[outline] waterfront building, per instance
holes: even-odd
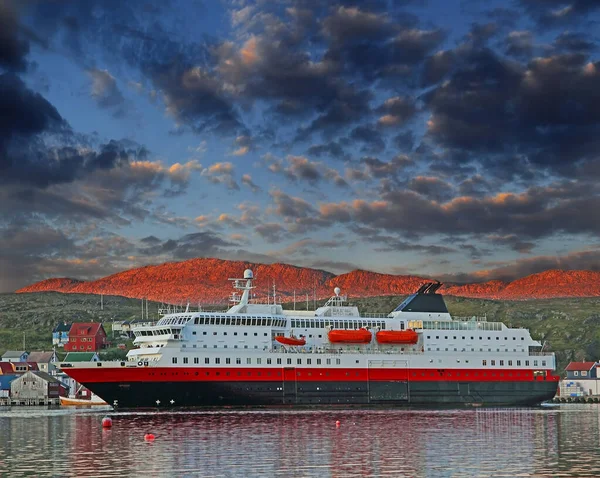
[[[600,366],[600,363],[591,361],[583,362],[570,362],[565,369],[566,375],[566,379],[561,381],[560,388],[560,395],[566,398],[574,396],[595,396],[600,395],[600,375],[597,370]]]
[[[58,380],[47,373],[39,371],[30,371],[12,380],[10,385],[11,389],[11,398],[17,400],[42,400],[55,399],[61,396],[66,396],[67,392],[67,388]]]
[[[65,351],[72,352],[77,352],[92,351],[96,352],[108,346],[107,335],[101,323],[73,323],[69,331],[69,341],[64,346]]]

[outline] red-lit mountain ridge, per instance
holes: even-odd
[[[199,258],[180,262],[163,264],[132,269],[93,281],[79,281],[74,279],[58,278],[45,280],[20,289],[17,293],[52,291],[71,293],[107,294],[175,303],[198,302],[221,303],[226,301],[231,289],[227,279],[241,277],[245,268],[250,268],[254,271],[257,296],[265,297],[268,289],[272,295],[272,286],[275,282],[277,294],[291,300],[295,290],[297,301],[305,301],[307,294],[311,301],[314,295],[319,298],[329,297],[335,287],[340,287],[343,294],[355,297],[386,295],[402,295],[414,292],[428,278],[413,276],[398,276],[358,270],[337,276],[322,270],[298,267],[285,264],[262,264],[207,258]],[[440,290],[449,295],[494,299],[516,300],[561,297],[585,297],[600,296],[600,272],[550,270],[522,278],[511,282],[493,281],[460,285],[446,285]]]

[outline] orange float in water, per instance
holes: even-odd
[[[378,343],[387,344],[416,344],[418,341],[418,335],[412,328],[407,330],[394,331],[392,330],[382,330],[376,333],[376,339]]]
[[[112,427],[112,419],[109,417],[104,417],[102,420],[102,427],[104,428],[108,428]]]
[[[146,433],[144,437],[145,440],[148,441],[153,441],[155,439],[155,435],[151,433]]]
[[[328,332],[328,337],[330,342],[335,343],[352,343],[367,344],[371,342],[372,336],[371,332],[364,328],[359,329],[353,329],[349,330],[343,329],[334,329]]]
[[[298,338],[292,335],[287,337],[283,336],[276,336],[275,339],[278,342],[285,345],[296,346],[302,346],[306,344],[306,340],[302,337]]]

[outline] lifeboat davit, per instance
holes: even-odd
[[[378,343],[391,344],[416,344],[418,341],[418,335],[412,328],[407,330],[401,330],[397,331],[391,330],[382,330],[376,333],[376,339]]]
[[[282,344],[292,346],[302,346],[306,344],[306,340],[302,337],[298,338],[294,336],[284,337],[286,336],[277,336],[276,335],[275,340]]]
[[[364,328],[354,330],[340,329],[334,329],[328,332],[328,337],[330,342],[335,343],[350,343],[367,344],[371,342],[372,336],[371,332]]]

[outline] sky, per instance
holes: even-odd
[[[357,269],[432,277],[449,282],[509,280],[552,268],[600,270],[600,60],[600,2],[594,0],[437,1],[335,0],[0,0],[0,293],[51,277],[97,278],[135,267],[198,257],[214,257],[265,263],[281,262],[342,273]]]

